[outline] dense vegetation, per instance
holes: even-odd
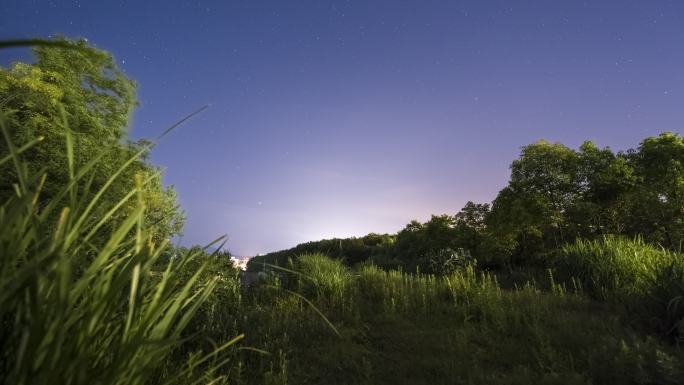
[[[112,56],[81,41],[58,40],[59,44],[35,47],[36,61],[0,69],[0,287],[0,382],[18,384],[186,384],[209,383],[265,384],[684,384],[684,254],[684,137],[671,133],[644,139],[637,149],[616,153],[588,142],[576,150],[542,141],[526,146],[512,165],[511,181],[491,204],[468,203],[457,215],[434,216],[426,223],[413,221],[398,233],[312,242],[254,259],[249,268],[266,272],[255,285],[243,286],[227,252],[169,246],[169,239],[181,230],[183,217],[172,189],[163,187],[158,169],[145,158],[154,142],[128,142],[129,116],[135,104],[135,84],[116,68]]]
[[[251,269],[257,269],[263,262],[281,264],[303,252],[324,252],[336,258],[341,258],[349,265],[367,261],[380,265],[414,271],[419,267],[422,271],[438,272],[447,253],[462,258],[475,257],[482,266],[495,269],[534,265],[549,267],[555,253],[565,244],[578,238],[592,240],[612,235],[642,238],[648,243],[679,252],[684,244],[684,137],[673,132],[643,139],[638,148],[616,153],[607,148],[601,149],[591,142],[585,142],[577,152],[561,144],[542,141],[523,147],[520,157],[512,162],[510,182],[491,203],[479,204],[469,202],[455,215],[436,215],[424,224],[413,220],[395,235],[370,234],[360,238],[323,240],[299,245],[295,248],[253,258]]]
[[[144,215],[156,240],[160,241],[180,232],[184,219],[176,201],[176,194],[172,188],[163,188],[159,171],[146,160],[151,144],[147,141],[130,142],[127,134],[131,114],[136,105],[135,84],[117,68],[111,55],[103,51],[89,48],[84,41],[70,43],[73,49],[58,49],[39,46],[34,49],[36,60],[33,64],[16,63],[9,68],[0,70],[0,103],[11,142],[19,146],[40,138],[40,143],[27,149],[23,155],[23,160],[29,174],[48,174],[38,199],[42,202],[54,201],[70,179],[69,170],[78,170],[89,167],[93,170],[87,178],[76,179],[78,191],[92,196],[108,183],[98,204],[93,208],[99,216],[136,187],[135,176],[140,176],[144,181],[141,192],[146,208]],[[7,161],[0,169],[0,199],[5,200],[14,194],[13,186],[18,176],[13,164]],[[135,207],[135,202],[129,201],[114,214],[115,218],[107,226],[111,226],[124,220]],[[66,148],[64,136],[68,129],[71,138],[70,149]],[[8,154],[7,142],[3,140],[0,144],[0,152]],[[117,172],[121,174],[112,179]]]
[[[145,160],[150,142],[125,143],[129,115],[135,103],[133,83],[116,68],[112,56],[80,42],[59,41],[61,48],[37,47],[35,64],[16,63],[9,69],[0,69],[0,128],[3,137],[0,160],[0,348],[0,382],[16,384],[115,384],[186,383],[198,379],[211,379],[211,372],[194,374],[193,369],[204,361],[215,360],[221,348],[180,365],[169,365],[169,358],[178,348],[187,328],[223,277],[208,273],[215,257],[201,249],[175,250],[168,247],[169,237],[179,231],[183,220],[172,190],[162,188],[159,172]]]

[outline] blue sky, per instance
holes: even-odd
[[[508,181],[508,165],[518,154],[521,146],[542,138],[576,147],[586,139],[617,150],[635,147],[645,137],[664,131],[682,132],[684,90],[684,2],[672,1],[322,1],[4,1],[0,5],[0,38],[46,37],[55,34],[84,38],[115,55],[121,68],[138,82],[140,103],[130,130],[134,138],[150,137],[197,108],[209,103],[210,108],[165,139],[153,152],[152,161],[165,168],[165,183],[175,185],[188,218],[182,243],[205,243],[222,234],[229,234],[229,249],[246,256],[288,247],[307,240],[397,231],[413,218],[424,220],[431,214],[456,213],[466,201],[489,202]],[[15,60],[31,60],[25,50],[6,50],[0,54],[3,66]]]

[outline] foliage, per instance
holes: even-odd
[[[476,264],[476,262],[469,253],[465,249],[454,250],[450,248],[437,250],[432,253],[427,255],[426,257],[428,261],[428,272],[443,275],[447,275],[456,271],[465,269],[465,268]]]
[[[352,277],[347,268],[338,260],[332,259],[322,254],[304,254],[299,256],[293,266],[294,270],[298,272],[298,278],[297,285],[300,293],[305,295],[309,298],[313,298],[342,304],[343,300],[351,286]]]
[[[631,152],[628,158],[634,169],[634,173],[639,182],[635,189],[627,196],[628,214],[625,219],[626,223],[626,232],[631,235],[642,235],[647,241],[665,246],[672,249],[680,249],[684,243],[684,137],[673,133],[664,133],[656,137],[646,138],[640,145],[637,151]]]
[[[156,265],[167,244],[154,241],[154,228],[147,225],[145,213],[147,207],[143,194],[147,180],[138,176],[136,186],[118,202],[111,203],[98,199],[105,193],[107,184],[99,191],[82,191],[76,182],[89,179],[96,171],[93,163],[76,169],[70,155],[71,135],[65,132],[68,179],[50,199],[42,199],[40,194],[49,176],[45,173],[35,175],[19,151],[27,146],[15,147],[4,123],[0,122],[8,153],[3,153],[0,165],[11,164],[15,171],[14,193],[4,199],[0,206],[0,347],[0,379],[3,383],[24,384],[146,384],[155,381],[174,383],[187,379],[194,366],[215,356],[228,345],[194,361],[160,372],[194,315],[215,289],[217,281],[214,277],[197,284],[205,265],[190,268],[197,253],[182,253],[167,264],[164,270],[158,270]],[[127,202],[133,206],[119,224],[110,224]],[[102,245],[92,244],[93,236],[105,228],[107,237]],[[105,215],[93,216],[97,204]]]
[[[637,149],[615,154],[607,148],[600,149],[590,142],[585,142],[577,152],[559,144],[552,144],[542,141],[523,147],[521,156],[511,164],[511,180],[492,203],[492,210],[485,220],[490,240],[505,246],[500,249],[510,257],[512,263],[519,264],[544,259],[564,244],[578,238],[592,239],[606,235],[618,235],[641,236],[648,241],[672,249],[679,249],[684,235],[684,137],[672,133],[664,133],[657,137],[646,138]]]
[[[491,209],[489,204],[477,204],[469,200],[460,211],[454,216],[456,235],[456,244],[466,252],[474,256],[482,255],[485,241],[486,220]]]
[[[509,290],[501,289],[494,274],[478,272],[471,265],[450,274],[440,275],[384,270],[370,264],[359,265],[350,272],[336,260],[320,255],[306,255],[298,271],[306,285],[300,289],[329,319],[339,331],[339,336],[326,327],[311,307],[284,288],[258,287],[248,290],[240,307],[239,323],[247,335],[246,344],[267,351],[270,355],[244,351],[237,358],[241,363],[240,376],[230,371],[234,383],[315,384],[430,384],[434,383],[511,384],[547,383],[552,384],[678,384],[684,373],[684,356],[680,350],[631,329],[628,313],[618,312],[618,308],[584,298],[581,290],[568,290],[547,274],[549,290],[544,292],[532,281]],[[324,278],[329,274],[342,279]],[[298,260],[291,267],[297,268]]]
[[[300,255],[323,253],[334,258],[343,260],[349,266],[371,260],[376,261],[380,263],[388,261],[391,256],[391,251],[395,241],[395,236],[384,234],[371,233],[363,237],[357,238],[355,237],[343,239],[335,238],[309,242],[297,245],[293,248],[270,253],[252,258],[247,267],[249,271],[258,271],[263,269],[264,264],[269,264],[281,266],[286,266],[289,259],[295,259]]]
[[[669,339],[675,341],[684,339],[684,255],[657,248],[644,243],[641,239],[631,240],[622,238],[608,237],[600,240],[591,241],[579,240],[563,248],[557,263],[558,270],[568,277],[577,278],[586,292],[594,298],[625,306],[630,313]]]
[[[429,221],[423,224],[415,220],[411,222],[402,230],[397,234],[397,238],[395,252],[405,268],[410,271],[415,271],[419,269],[426,271],[430,268],[431,262],[441,251],[455,247],[455,234],[454,230],[455,224],[454,218],[448,215],[435,216],[433,215]]]
[[[168,238],[179,231],[182,219],[173,190],[163,188],[158,170],[146,161],[151,142],[126,142],[130,114],[135,104],[135,86],[116,66],[112,56],[83,42],[60,39],[36,47],[37,62],[0,69],[0,103],[4,141],[0,148],[0,375],[2,383],[129,384],[175,383],[300,384],[496,383],[601,384],[678,384],[684,376],[682,342],[684,318],[684,256],[680,254],[684,231],[684,137],[669,132],[643,141],[637,149],[617,154],[586,141],[578,150],[542,141],[525,146],[511,166],[511,180],[491,204],[467,203],[457,215],[434,215],[426,222],[413,221],[395,235],[383,234],[311,242],[256,258],[250,264],[251,271],[267,267],[284,272],[255,287],[242,287],[227,252],[168,247]],[[506,266],[511,277],[514,266],[524,273],[504,288],[499,282]],[[244,330],[246,347],[226,349],[241,338]],[[635,242],[613,235],[641,235]]]
[[[69,181],[69,161],[77,169],[97,159],[95,170],[88,179],[79,179],[77,183],[81,191],[97,191],[106,184],[110,184],[102,196],[103,207],[111,206],[120,200],[135,187],[135,175],[141,175],[146,181],[140,194],[148,207],[144,214],[154,240],[157,244],[182,230],[183,216],[176,201],[174,189],[162,187],[160,171],[148,163],[146,158],[149,150],[149,142],[126,142],[131,113],[136,104],[134,83],[118,69],[112,56],[87,44],[84,40],[76,41],[55,39],[65,47],[39,46],[34,48],[36,59],[34,64],[16,63],[9,68],[0,68],[0,108],[4,115],[11,138],[15,143],[26,143],[39,136],[43,140],[26,151],[25,163],[30,172],[38,174],[45,172],[49,175],[42,189],[39,205],[43,206],[59,193]],[[0,168],[0,198],[6,199],[13,194],[12,184],[17,178],[15,170],[7,164]],[[135,209],[135,205],[126,202],[107,225],[109,230],[123,221]],[[71,156],[63,149],[66,129],[71,130],[72,140]],[[110,177],[130,160],[130,164],[115,178]],[[0,146],[1,153],[8,153],[4,141]]]

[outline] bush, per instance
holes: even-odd
[[[469,266],[475,265],[476,261],[472,257],[469,252],[463,249],[455,250],[451,248],[445,248],[428,253],[425,257],[428,267],[430,273],[439,274],[444,275],[463,270]]]

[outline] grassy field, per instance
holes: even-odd
[[[244,344],[264,351],[244,350],[235,352],[232,370],[226,373],[231,383],[312,384],[585,384],[679,384],[684,378],[684,356],[681,349],[656,332],[645,328],[636,315],[629,314],[624,304],[593,299],[584,293],[579,280],[570,281],[571,285],[556,283],[550,271],[541,291],[534,282],[511,289],[501,289],[495,276],[469,268],[444,277],[381,270],[370,265],[351,270],[322,255],[304,255],[295,262],[285,285],[274,278],[242,293],[226,312],[235,315],[231,327],[246,334]]]

